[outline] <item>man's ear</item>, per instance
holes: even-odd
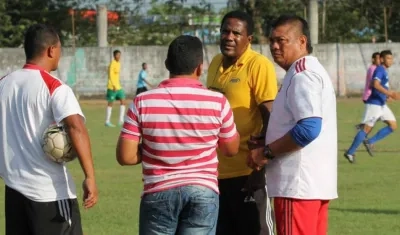
[[[200,77],[203,71],[203,63],[199,64],[199,65],[196,69],[196,76]]]
[[[164,63],[167,70],[169,71],[169,64],[168,66],[169,62],[168,64],[168,59],[166,59]]]
[[[307,48],[307,37],[304,35],[303,35],[299,37],[300,45],[301,48]]]
[[[51,58],[53,58],[55,53],[55,47],[53,46],[51,46],[47,48],[47,56]]]
[[[251,36],[248,36],[248,42],[251,43],[253,39],[253,35],[249,35]]]

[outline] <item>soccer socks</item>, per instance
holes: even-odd
[[[363,141],[366,137],[367,135],[365,131],[364,130],[360,130],[355,137],[352,144],[349,149],[348,148],[347,154],[354,155],[354,154],[359,146]]]
[[[110,120],[112,112],[112,107],[108,106],[107,105],[106,119],[106,123],[110,123]]]
[[[119,124],[122,124],[124,122],[125,112],[126,108],[125,105],[120,105],[119,122]],[[112,111],[112,107],[108,106],[107,105],[106,120],[106,124],[111,124],[111,120],[110,122]]]
[[[393,131],[389,126],[385,126],[387,127],[382,128],[372,137],[368,140],[369,145],[370,144],[373,144],[383,139],[392,133]]]
[[[120,111],[119,122],[121,125],[124,121],[125,113],[125,105],[120,105]]]

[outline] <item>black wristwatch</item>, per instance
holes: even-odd
[[[264,148],[264,156],[265,158],[270,160],[274,159],[275,156],[273,154],[269,146],[267,144]]]

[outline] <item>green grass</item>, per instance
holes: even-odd
[[[357,164],[351,166],[342,156],[344,151],[350,144],[355,133],[354,125],[360,120],[363,110],[363,105],[358,99],[340,100],[338,104],[339,146],[339,199],[332,202],[330,206],[329,235],[351,235],[400,234],[400,186],[399,182],[400,176],[400,144],[398,140],[400,134],[396,132],[386,139],[377,144],[374,158],[369,157],[362,145],[357,153]],[[137,234],[138,226],[138,216],[140,196],[142,188],[140,166],[130,167],[120,167],[115,160],[115,146],[119,132],[118,128],[106,128],[103,124],[105,111],[104,105],[94,104],[82,104],[87,119],[87,123],[91,138],[97,176],[98,185],[100,192],[99,201],[95,208],[88,210],[81,210],[84,233],[88,235],[128,235]],[[82,174],[77,161],[69,164],[69,166],[78,187],[79,199],[81,199],[81,191]],[[4,209],[0,209],[0,235],[4,230]],[[400,113],[400,103],[391,103],[390,106],[395,114]],[[4,200],[4,187],[0,186],[0,200],[2,205]],[[117,119],[118,109],[116,105],[113,114],[113,120]],[[377,127],[382,127],[381,123]]]

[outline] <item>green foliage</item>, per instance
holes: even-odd
[[[118,28],[114,27],[109,30],[109,40],[111,44],[126,45],[166,45],[177,36],[188,30],[193,30],[197,27],[189,25],[190,16],[204,18],[213,14],[214,12],[211,4],[203,0],[197,5],[188,7],[182,4],[186,1],[178,0],[172,0],[164,1],[152,0],[150,3],[150,7],[145,14],[139,10],[143,9],[143,0],[138,0],[135,7],[129,12],[126,13],[131,15],[130,16],[121,21]],[[209,25],[203,25],[202,28],[209,28]]]
[[[68,7],[74,3],[70,1],[38,0],[22,0],[18,1],[12,0],[3,0],[0,4],[0,15],[1,19],[0,24],[0,47],[17,47],[22,45],[24,32],[31,24],[38,23],[44,23],[52,25],[58,29],[62,29],[67,26],[66,22],[69,18],[67,13]]]
[[[211,0],[199,0],[198,4],[191,6],[187,5],[185,0],[153,0],[149,1],[141,0],[109,0],[107,6],[109,11],[118,12],[120,21],[108,23],[109,32],[108,39],[110,45],[166,45],[176,36],[186,32],[198,29],[218,30],[218,26],[204,20],[200,20],[201,24],[196,23],[192,24],[193,20],[213,18],[220,18],[229,11],[235,9],[242,9],[252,15],[255,22],[255,43],[265,42],[264,36],[268,36],[271,23],[278,15],[285,13],[293,13],[304,17],[307,13],[308,0],[227,0],[227,7],[216,12]],[[37,22],[51,24],[59,30],[63,44],[70,47],[73,43],[72,36],[72,18],[68,11],[74,8],[75,40],[75,46],[97,46],[96,16],[89,18],[81,14],[87,10],[95,10],[98,0],[3,0],[0,3],[0,47],[18,47],[22,45],[24,32],[29,25]],[[400,41],[400,1],[390,0],[378,1],[372,0],[319,0],[319,43],[350,42],[370,42],[374,35],[378,41],[385,41],[385,32],[383,12],[383,7],[386,6],[387,12],[387,27],[388,39],[396,42]],[[323,15],[325,15],[325,28],[323,29]],[[324,12],[323,5],[324,1],[326,3]]]
[[[387,6],[388,38],[394,41],[400,41],[400,1],[388,0],[381,1],[371,0],[319,0],[319,43],[346,42],[371,42],[372,36],[376,37],[378,41],[385,41],[383,8]],[[242,9],[252,15],[256,22],[256,33],[262,30],[257,30],[257,22],[261,23],[263,35],[268,35],[269,28],[271,21],[281,14],[285,14],[290,13],[305,17],[307,13],[308,0],[236,0],[239,9]],[[323,16],[324,12],[323,7],[323,1],[326,5],[325,12],[325,35],[322,35]],[[258,19],[257,14],[260,16]]]

